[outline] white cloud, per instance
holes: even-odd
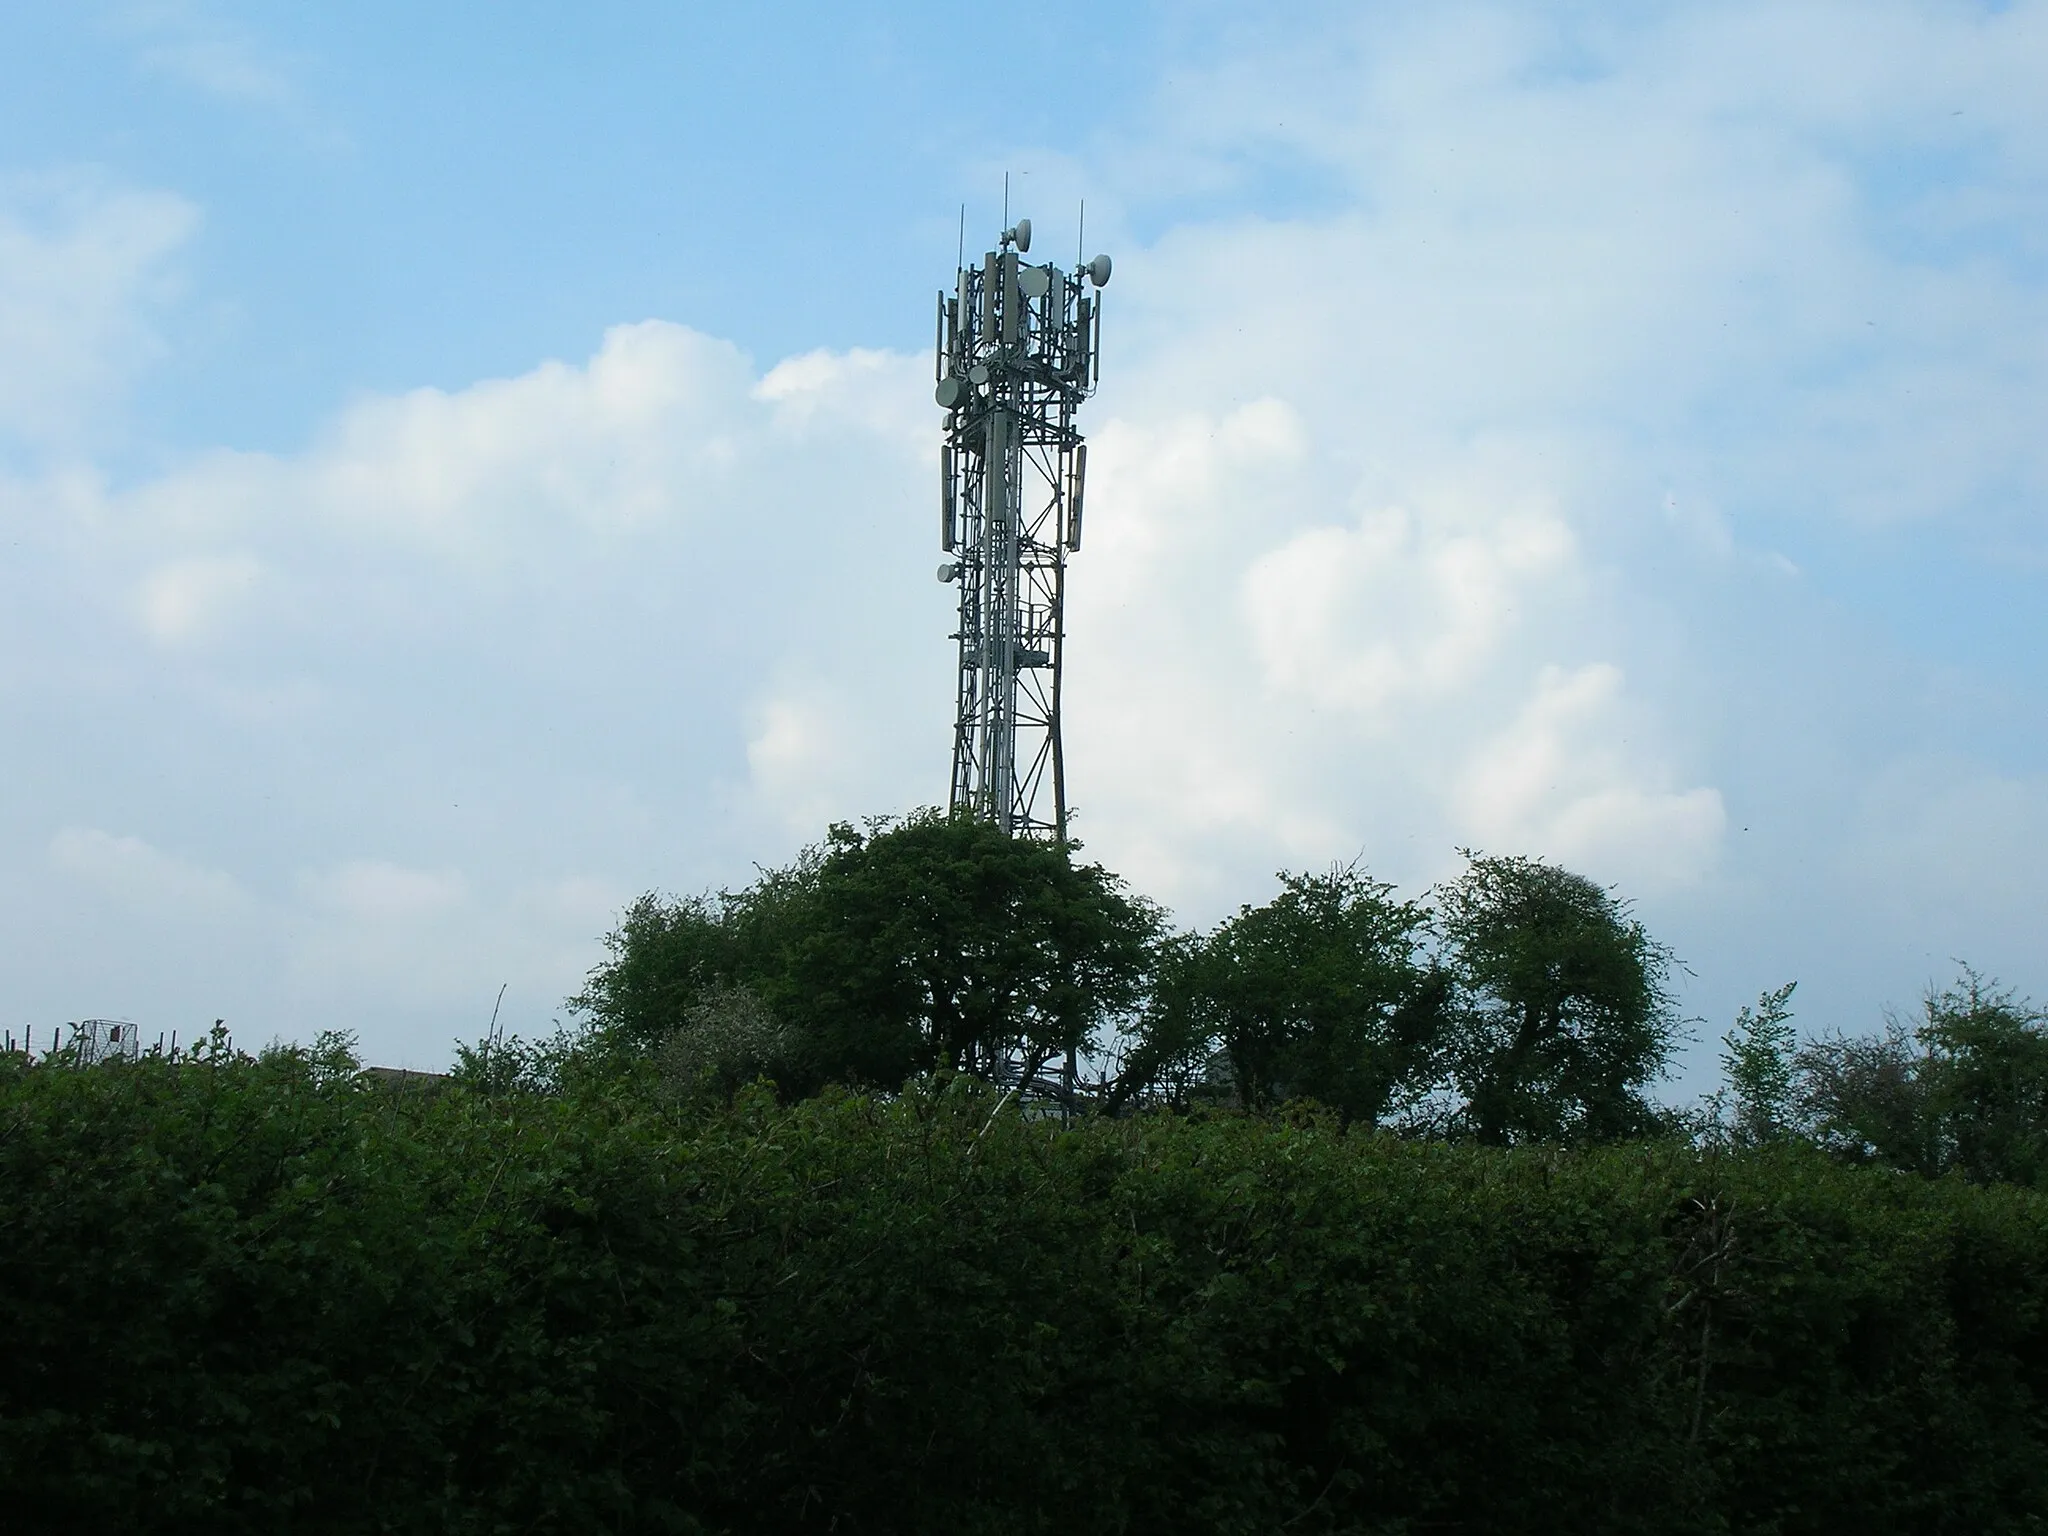
[[[1862,879],[1900,924],[1942,938],[1952,956],[1987,964],[2006,962],[1976,952],[1984,944],[2008,952],[2037,944],[2041,915],[2048,910],[2048,871],[2039,854],[2048,843],[2048,774],[2016,775],[1998,773],[1965,759],[1929,754],[1892,763],[1863,790],[1858,809],[1865,836],[1850,876]]]
[[[1159,230],[1116,243],[1084,544],[1069,582],[1068,769],[1089,850],[1195,921],[1262,894],[1269,871],[1357,855],[1413,891],[1452,868],[1456,843],[1555,857],[1621,887],[1729,1000],[1827,964],[1848,1025],[1898,991],[1903,937],[1965,909],[2021,956],[2041,894],[2022,857],[2039,812],[2040,701],[2020,696],[2000,734],[1959,730],[1896,618],[1939,626],[1971,615],[1904,569],[1882,603],[1855,590],[1883,530],[1928,529],[1929,548],[2042,549],[2048,300],[2040,259],[2048,125],[2033,73],[2048,11],[1955,12],[1877,5],[1662,7],[1620,18],[1497,7],[1336,9],[1185,68],[1124,141],[1092,154],[1091,216]],[[84,739],[130,799],[220,827],[217,863],[279,929],[249,944],[292,981],[272,1001],[318,1011],[454,1008],[511,976],[546,1005],[576,983],[615,904],[637,890],[740,882],[836,817],[902,809],[944,794],[951,701],[950,592],[937,584],[928,363],[884,350],[811,351],[764,369],[712,334],[657,320],[610,330],[593,355],[459,388],[362,397],[291,455],[207,453],[128,487],[77,469],[0,489],[28,552],[8,581],[0,701],[39,725],[38,782],[62,785]],[[0,360],[0,420],[45,433],[113,391],[147,349],[137,316],[192,216],[183,203],[106,198],[0,229],[0,321],[57,370],[49,417]],[[85,840],[50,858],[63,880],[168,887],[146,855]],[[112,815],[46,789],[33,834]],[[1924,761],[1942,731],[1978,754]]]
[[[2027,340],[2048,325],[2036,227],[2048,120],[2018,58],[2039,57],[2045,26],[2037,6],[1974,17],[1889,5],[1657,7],[1627,18],[1480,5],[1397,14],[1372,6],[1205,68],[1178,69],[1145,143],[1177,146],[1191,186],[1265,162],[1255,147],[1278,148],[1322,196],[1306,216],[1189,222],[1119,266],[1158,366],[1142,388],[1188,392],[1276,391],[1355,435],[1364,462],[1454,454],[1476,433],[1543,432],[1581,453],[1621,442],[1666,470],[1712,474],[1725,500],[1853,523],[1970,517],[1991,497],[2048,492],[2048,452],[2023,405],[2048,389],[2048,360]],[[1144,195],[1171,204],[1174,174],[1155,164]],[[1740,458],[1713,460],[1714,437],[1739,437]]]
[[[173,560],[152,571],[141,584],[137,600],[142,622],[153,637],[169,645],[197,640],[219,631],[229,622],[236,606],[247,600],[262,576],[262,563],[245,554],[195,556]]]
[[[1623,18],[1478,5],[1423,12],[1346,8],[1264,30],[1248,21],[1210,63],[1177,66],[1152,115],[1111,148],[1126,204],[1166,233],[1118,246],[1097,452],[1106,470],[1072,588],[1077,777],[1098,851],[1145,870],[1196,911],[1231,899],[1264,860],[1363,852],[1382,872],[1415,882],[1453,839],[1573,860],[1715,930],[1725,953],[1769,945],[1788,914],[1815,934],[1806,965],[1866,955],[1861,987],[1880,987],[1886,932],[1857,880],[1781,909],[1736,885],[1762,875],[1802,891],[1811,835],[1863,839],[1830,812],[1931,720],[1913,662],[1849,618],[1875,529],[1920,524],[2018,560],[2043,539],[2026,509],[2048,496],[2048,450],[2033,424],[2048,401],[2048,293],[2039,260],[2048,115],[2020,60],[2039,57],[2048,15],[2035,6],[1967,16],[1902,5],[1664,7]],[[1199,464],[1157,433],[1261,395],[1286,400],[1300,431],[1291,459],[1234,477],[1203,463],[1158,515],[1147,488]],[[1757,832],[1727,864],[1737,794]],[[1245,211],[1175,220],[1177,198]],[[1942,623],[1931,593],[1913,620]]]
[[[1503,636],[1512,628],[1522,591],[1566,576],[1574,549],[1571,531],[1548,509],[1511,510],[1481,529],[1418,527],[1418,517],[1395,506],[1363,514],[1355,525],[1311,528],[1256,560],[1246,578],[1245,603],[1254,643],[1269,680],[1324,704],[1372,718],[1397,699],[1444,696],[1460,690],[1496,658]]]
[[[160,354],[162,344],[146,318],[149,307],[170,292],[168,259],[188,240],[200,220],[193,204],[172,194],[116,188],[90,175],[75,173],[0,181],[0,439],[9,434],[37,443],[72,449],[105,435],[101,422],[136,372]]]
[[[762,802],[773,807],[786,827],[797,836],[815,836],[831,820],[849,814],[849,753],[859,741],[857,723],[849,719],[841,701],[812,689],[770,696],[753,710],[755,726],[745,745],[751,788]]]
[[[730,474],[745,435],[762,431],[745,417],[750,370],[736,349],[678,325],[648,322],[613,328],[585,367],[549,362],[517,378],[485,381],[453,393],[432,389],[360,400],[339,415],[304,456],[220,452],[141,489],[129,509],[145,528],[177,539],[225,533],[332,536],[429,553],[481,567],[527,566],[565,534],[601,539],[690,517],[730,495]]]
[[[856,348],[843,352],[820,349],[779,362],[766,373],[752,392],[755,399],[774,403],[777,427],[798,438],[827,427],[897,439],[911,454],[936,458],[925,401],[909,395],[905,387],[919,363],[885,351]]]
[[[1310,448],[1292,405],[1267,396],[1226,410],[1116,415],[1097,423],[1091,455],[1085,537],[1070,576],[1066,697],[1069,781],[1089,846],[1162,899],[1178,901],[1212,884],[1220,848],[1312,846],[1332,835],[1331,805],[1293,796],[1284,760],[1293,721],[1274,713],[1254,666],[1241,593],[1245,564],[1306,514],[1300,504],[1316,487],[1303,477]]]
[[[234,25],[208,5],[191,0],[132,0],[112,10],[105,24],[110,35],[130,45],[140,70],[236,105],[294,114],[303,110],[303,100],[285,60],[246,29]]]
[[[586,364],[546,363],[518,377],[352,403],[298,455],[211,452],[126,488],[68,470],[0,485],[0,508],[26,538],[0,617],[21,643],[0,706],[61,690],[64,730],[33,733],[52,763],[104,713],[119,732],[80,792],[143,779],[142,762],[166,765],[141,800],[211,826],[216,858],[251,895],[219,962],[238,994],[197,1005],[245,1019],[311,1016],[365,1026],[384,1055],[405,1053],[395,1020],[432,1018],[509,978],[529,1009],[551,1010],[579,984],[617,910],[638,889],[722,883],[820,833],[823,823],[944,795],[946,593],[930,577],[930,517],[905,515],[931,481],[920,363],[884,354],[815,359],[765,379],[732,347],[671,323],[614,328]]]
[[[1507,729],[1478,748],[1456,788],[1455,804],[1467,836],[1483,847],[1542,855],[1641,891],[1694,881],[1712,866],[1727,822],[1719,791],[1703,786],[1678,791],[1665,786],[1666,772],[1631,737],[1620,669],[1598,664],[1568,673],[1552,666],[1543,670],[1532,698]]]
[[[1312,866],[1361,853],[1379,872],[1418,887],[1445,872],[1456,842],[1577,861],[1645,888],[1685,887],[1712,870],[1722,829],[1721,795],[1708,783],[1682,789],[1681,744],[1660,729],[1655,708],[1623,700],[1617,662],[1585,657],[1620,638],[1599,614],[1608,582],[1566,514],[1586,479],[1525,448],[1476,447],[1459,460],[1423,459],[1400,475],[1347,463],[1348,442],[1273,401],[1251,408],[1288,427],[1277,436],[1234,430],[1239,417],[1191,418],[1150,430],[1120,419],[1100,433],[1099,537],[1077,562],[1072,583],[1074,776],[1094,847],[1158,894],[1201,915],[1237,897],[1273,865]],[[1378,486],[1405,481],[1408,495],[1393,504],[1366,499]],[[1366,507],[1337,521],[1324,508]]]
[[[109,833],[101,829],[73,827],[60,830],[49,843],[48,860],[55,871],[151,920],[202,921],[228,919],[243,914],[249,904],[245,892],[230,874],[170,855],[139,838]]]
[[[353,859],[336,867],[302,876],[301,887],[309,904],[355,923],[380,926],[414,925],[434,921],[463,906],[468,896],[467,883],[457,871],[412,869],[386,861]]]

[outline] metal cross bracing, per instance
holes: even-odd
[[[942,459],[941,578],[958,584],[958,663],[950,806],[992,820],[1008,832],[1066,840],[1068,815],[1060,717],[1066,558],[1080,546],[1087,449],[1074,423],[1077,406],[1094,391],[1098,368],[1101,289],[1111,269],[1105,256],[1066,272],[1051,264],[1029,266],[1030,223],[1021,219],[977,265],[960,268],[953,294],[938,296],[937,401],[947,412]]]

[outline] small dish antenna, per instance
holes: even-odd
[[[1005,231],[1002,238],[1006,242],[1014,243],[1019,252],[1029,253],[1032,233],[1031,222],[1028,218],[1020,218],[1014,227]]]
[[[1112,260],[1107,254],[1099,254],[1088,263],[1085,270],[1087,277],[1097,289],[1105,287],[1110,278],[1112,270]]]

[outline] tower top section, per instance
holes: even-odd
[[[1112,258],[1102,254],[1067,271],[1052,263],[1033,265],[1026,260],[1031,244],[1031,220],[1023,218],[1000,235],[996,248],[987,252],[978,266],[959,270],[953,295],[940,295],[938,320],[936,402],[950,412],[969,410],[994,398],[996,377],[1003,374],[1078,402],[1092,392],[1096,380],[1100,290],[1111,280]]]

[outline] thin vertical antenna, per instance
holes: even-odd
[[[484,1064],[487,1070],[490,1061],[491,1053],[497,1042],[498,1036],[498,1019],[502,1001],[509,983],[502,984],[494,1006],[486,1036],[483,1055]]]
[[[960,207],[959,234],[956,255],[956,271],[964,267],[964,239],[965,205],[963,201]]]
[[[1079,201],[1079,215],[1077,231],[1077,269],[1085,262],[1085,197]]]
[[[1010,174],[1006,170],[1004,178],[1003,228],[1007,230],[1010,224],[1009,215],[1009,190]]]

